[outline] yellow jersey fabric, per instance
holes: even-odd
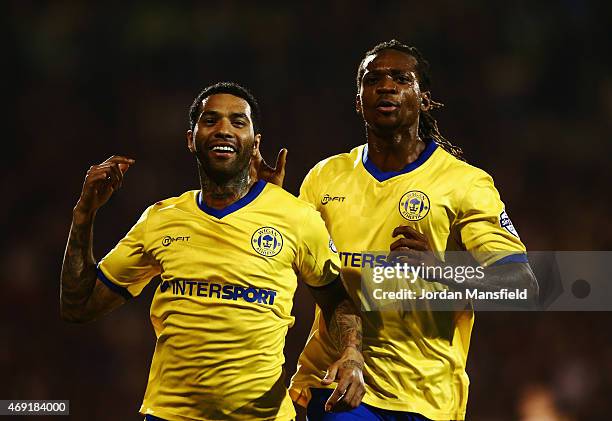
[[[361,298],[361,268],[379,265],[372,251],[387,251],[396,238],[391,237],[394,228],[400,225],[409,225],[427,236],[434,251],[469,250],[483,267],[495,263],[526,262],[525,249],[509,219],[491,178],[487,173],[453,157],[430,140],[417,160],[398,172],[382,172],[367,158],[367,145],[356,147],[351,152],[334,156],[319,163],[307,174],[300,191],[300,198],[313,204],[322,215],[340,256],[342,277],[351,296],[358,305]],[[396,309],[389,311],[364,311],[363,353],[365,361],[366,394],[362,402],[382,409],[419,413],[431,419],[465,419],[469,380],[465,370],[474,312],[408,311]],[[326,369],[337,357],[319,308],[307,343],[299,359],[297,372],[292,379],[290,394],[295,401],[306,407],[311,395],[308,388],[318,388]],[[500,254],[494,252],[506,252],[503,261],[493,262]]]
[[[287,420],[295,418],[295,411],[284,384],[283,349],[288,328],[293,325],[292,302],[298,279],[316,288],[332,282],[339,274],[339,258],[329,247],[329,235],[319,214],[311,206],[276,186],[259,180],[242,199],[222,210],[211,209],[201,202],[199,191],[188,191],[180,196],[161,201],[149,207],[129,232],[99,264],[99,279],[127,298],[138,295],[154,275],[161,275],[161,282],[151,303],[150,315],[157,339],[141,413],[154,415],[169,420]]]

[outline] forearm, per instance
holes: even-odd
[[[96,281],[96,263],[93,253],[93,225],[95,217],[95,212],[82,211],[77,204],[73,212],[73,218],[62,266],[60,292],[60,301],[62,318],[69,321],[79,321],[83,318],[87,303],[93,292]]]
[[[362,321],[351,301],[347,297],[337,304],[331,313],[326,318],[328,321],[328,329],[331,338],[338,351],[342,353],[347,347],[353,347],[360,352],[362,348]]]
[[[329,335],[336,349],[341,353],[348,348],[352,348],[357,351],[361,351],[362,345],[362,320],[357,309],[351,300],[344,287],[341,279],[338,276],[332,283],[320,288],[310,288],[311,293],[320,309],[325,320]]]
[[[437,281],[446,285],[454,289],[477,289],[481,291],[499,291],[502,289],[522,289],[527,290],[528,296],[531,300],[536,301],[538,297],[539,288],[535,276],[528,263],[515,263],[485,268],[483,272],[484,276],[479,277],[475,276],[466,279],[460,283],[451,278],[445,278]]]

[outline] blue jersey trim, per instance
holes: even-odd
[[[506,256],[498,260],[490,265],[490,266],[507,264],[510,263],[529,263],[528,260],[527,255],[523,253],[516,253],[518,254],[514,254]]]
[[[436,142],[432,140],[426,140],[426,147],[415,161],[407,165],[401,171],[395,171],[385,172],[376,167],[374,163],[368,158],[368,145],[366,144],[363,150],[362,162],[365,168],[377,181],[382,182],[399,175],[405,174],[414,170],[426,162],[436,149],[438,147]]]
[[[267,182],[263,180],[258,180],[251,188],[247,194],[235,202],[222,209],[217,209],[207,206],[202,200],[200,191],[197,196],[197,204],[200,209],[207,214],[220,219],[244,207],[253,201],[263,190]]]
[[[167,420],[148,414],[146,414],[145,417],[145,421],[165,421]]]
[[[108,288],[117,293],[127,300],[133,298],[132,294],[125,288],[118,285],[113,282],[104,274],[99,265],[98,265],[97,269],[97,273],[98,279],[108,287]]]

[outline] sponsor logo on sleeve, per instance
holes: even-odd
[[[518,233],[508,215],[505,209],[500,213],[499,220],[500,226],[518,238],[520,238]]]
[[[329,242],[329,246],[330,250],[334,253],[336,253],[338,252],[336,247],[332,239],[330,237]]]

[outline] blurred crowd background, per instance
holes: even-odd
[[[99,212],[95,229],[95,254],[99,259],[120,239],[150,203],[198,187],[195,164],[186,147],[187,109],[201,88],[218,81],[236,81],[249,87],[259,99],[263,112],[262,154],[272,163],[281,147],[289,148],[286,189],[295,194],[306,171],[324,157],[345,151],[365,141],[363,124],[354,111],[356,68],[365,51],[380,41],[395,38],[418,47],[431,63],[434,99],[446,105],[435,113],[444,136],[463,148],[469,161],[492,174],[515,226],[530,250],[612,250],[611,198],[612,68],[609,3],[574,0],[500,2],[478,1],[376,2],[337,0],[328,2],[143,2],[5,1],[4,78],[5,105],[2,177],[3,205],[0,210],[3,227],[0,273],[3,296],[0,313],[0,399],[69,399],[74,420],[137,420],[155,340],[147,310],[155,286],[105,319],[86,325],[69,325],[59,320],[58,301],[60,268],[71,216],[87,168],[113,154],[124,154],[138,160],[125,179],[123,189]],[[612,409],[612,313],[558,313],[477,313],[468,365],[471,384],[468,412],[469,420],[608,420]],[[286,340],[287,373],[292,373],[311,324],[314,304],[302,287],[295,298],[296,324]]]

